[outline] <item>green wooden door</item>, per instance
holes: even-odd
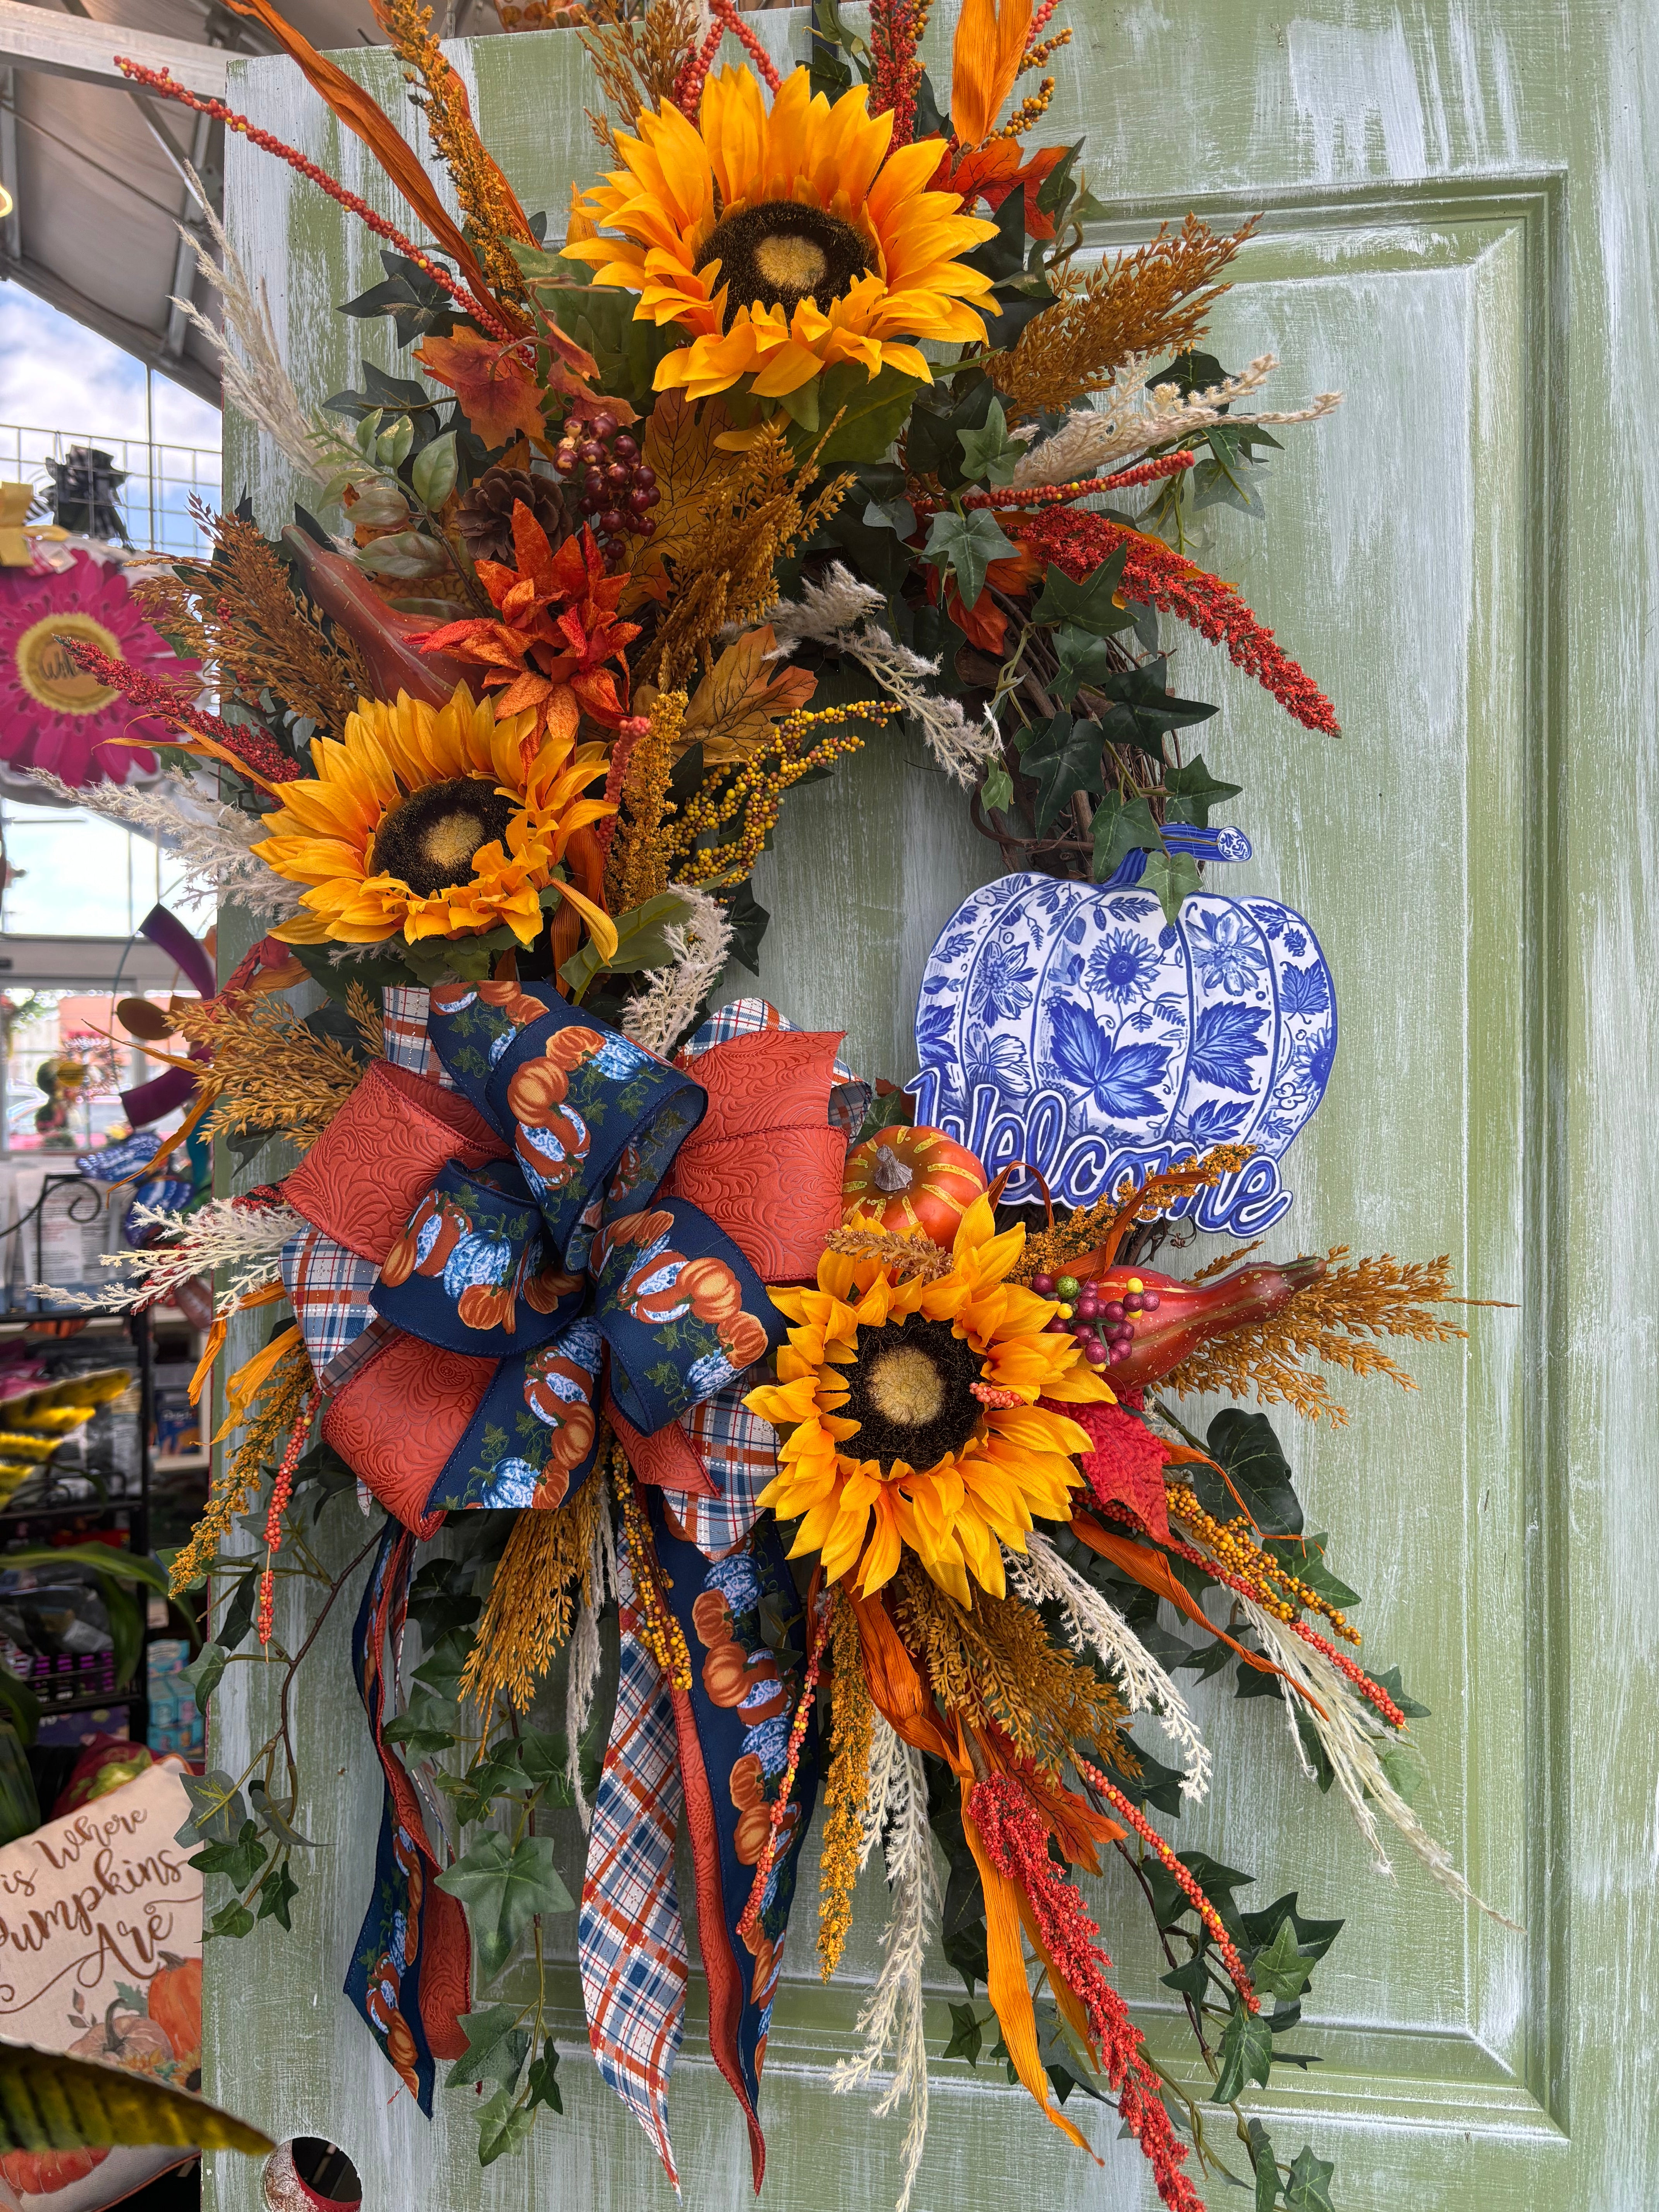
[[[1300,1781],[1276,1705],[1195,1693],[1219,1756],[1214,1796],[1176,1838],[1258,1872],[1260,1902],[1298,1887],[1306,1912],[1348,1915],[1304,2041],[1323,2063],[1260,2099],[1285,2155],[1305,2140],[1336,2162],[1339,2205],[1635,2212],[1659,2202],[1659,2141],[1653,2128],[1656,1663],[1652,1424],[1655,1166],[1639,1127],[1656,1084],[1650,1003],[1659,472],[1641,405],[1656,356],[1656,218],[1645,155],[1659,118],[1659,15],[1637,0],[1573,9],[1512,0],[1399,10],[1385,0],[1314,0],[1293,19],[1257,0],[1074,0],[1053,135],[1086,137],[1107,247],[1192,207],[1214,219],[1267,210],[1214,333],[1229,360],[1279,353],[1279,404],[1340,386],[1348,404],[1277,463],[1266,530],[1224,514],[1209,553],[1334,696],[1346,735],[1311,738],[1200,643],[1182,638],[1175,682],[1225,705],[1206,757],[1249,791],[1238,816],[1257,853],[1245,876],[1316,920],[1340,986],[1343,1041],[1328,1103],[1296,1149],[1283,1247],[1451,1254],[1472,1292],[1514,1305],[1473,1316],[1471,1340],[1415,1359],[1421,1395],[1356,1383],[1349,1427],[1294,1438],[1301,1487],[1364,1598],[1368,1648],[1429,1701],[1430,1820],[1517,1934],[1460,1908],[1402,1855],[1395,1882],[1376,1877],[1341,1809]],[[293,1936],[209,1947],[209,2091],[278,2132],[331,2136],[357,2160],[370,2212],[667,2203],[647,2144],[587,2062],[574,1970],[563,1983],[564,2115],[481,2178],[463,2091],[424,2123],[337,1994],[368,1885],[379,1779],[348,1675],[345,1619],[331,1622],[300,1715],[305,1764],[330,1784],[305,1809],[329,1875],[307,1886]],[[903,1079],[920,963],[940,922],[993,861],[936,773],[895,744],[794,799],[756,885],[774,915],[763,988],[800,1023],[842,1026],[863,1070]],[[902,2124],[830,2094],[827,2067],[847,2049],[883,1913],[871,1880],[844,1974],[825,1991],[812,1976],[809,1883],[768,2057],[769,2203],[801,2212],[890,2203]],[[1066,2148],[1024,2100],[957,2063],[938,2064],[921,2212],[1151,2203],[1143,2161],[1094,2117],[1103,2172]],[[354,380],[363,333],[333,306],[380,276],[366,237],[307,186],[232,141],[231,228],[269,296],[307,400]],[[480,40],[465,53],[478,113],[526,205],[557,210],[595,164],[580,111],[592,94],[573,35]],[[672,2106],[689,2207],[736,2207],[749,2187],[740,2117],[698,2042],[696,1983]],[[283,63],[253,61],[232,97],[391,212],[379,177]],[[1104,1936],[1155,2042],[1180,2048],[1144,1912],[1120,1868],[1096,1893]],[[227,489],[277,525],[290,492],[279,462],[233,427]],[[240,1668],[218,1693],[215,1762],[234,1770],[263,1692]],[[250,2212],[258,2185],[246,2164],[219,2159],[209,2185],[220,2212]],[[778,54],[804,41],[800,13],[753,18]],[[388,106],[399,89],[387,54],[352,60]],[[342,1560],[363,1533],[348,1501],[324,1532]],[[935,2051],[949,2033],[941,1967]]]

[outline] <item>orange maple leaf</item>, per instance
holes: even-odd
[[[448,337],[428,336],[415,357],[434,379],[454,391],[469,424],[489,447],[506,446],[517,434],[544,445],[548,427],[540,409],[541,389],[514,342],[502,343],[463,326]]]

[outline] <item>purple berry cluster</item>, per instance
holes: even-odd
[[[1030,1286],[1037,1296],[1060,1301],[1060,1312],[1046,1326],[1050,1332],[1072,1334],[1079,1339],[1086,1362],[1092,1366],[1114,1365],[1128,1358],[1133,1346],[1136,1315],[1157,1313],[1161,1303],[1159,1293],[1133,1276],[1121,1286],[1121,1292],[1103,1297],[1095,1283],[1081,1283],[1075,1276],[1040,1273],[1033,1278]]]
[[[606,411],[585,421],[568,423],[554,455],[554,466],[561,477],[580,490],[579,511],[593,526],[609,565],[616,568],[627,556],[627,537],[650,538],[656,526],[651,511],[661,500],[655,472],[641,458],[638,442]]]

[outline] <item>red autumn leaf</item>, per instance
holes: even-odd
[[[415,357],[434,379],[454,391],[471,428],[490,448],[504,447],[517,434],[544,443],[547,427],[539,405],[540,390],[528,364],[513,343],[505,344],[463,327],[447,338],[428,335]]]

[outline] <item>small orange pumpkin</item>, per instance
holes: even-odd
[[[704,1257],[690,1259],[679,1270],[676,1286],[680,1294],[690,1298],[693,1313],[699,1318],[720,1326],[735,1318],[742,1306],[742,1290],[730,1267],[718,1258]]]
[[[740,1311],[721,1331],[721,1341],[733,1366],[742,1370],[764,1356],[768,1348],[768,1335],[764,1325],[757,1317]]]
[[[178,2058],[199,2059],[202,2037],[202,1967],[200,1959],[179,1959],[163,1953],[163,1964],[148,1985],[149,2017],[162,2027]]]
[[[507,1088],[507,1106],[515,1119],[534,1127],[546,1126],[553,1113],[568,1094],[568,1077],[564,1068],[547,1059],[527,1061],[514,1072]]]
[[[953,1242],[964,1212],[988,1188],[988,1178],[977,1158],[940,1130],[921,1126],[884,1130],[854,1148],[848,1159],[842,1184],[843,1222],[874,1219],[882,1230],[902,1234],[923,1233],[947,1249]]]

